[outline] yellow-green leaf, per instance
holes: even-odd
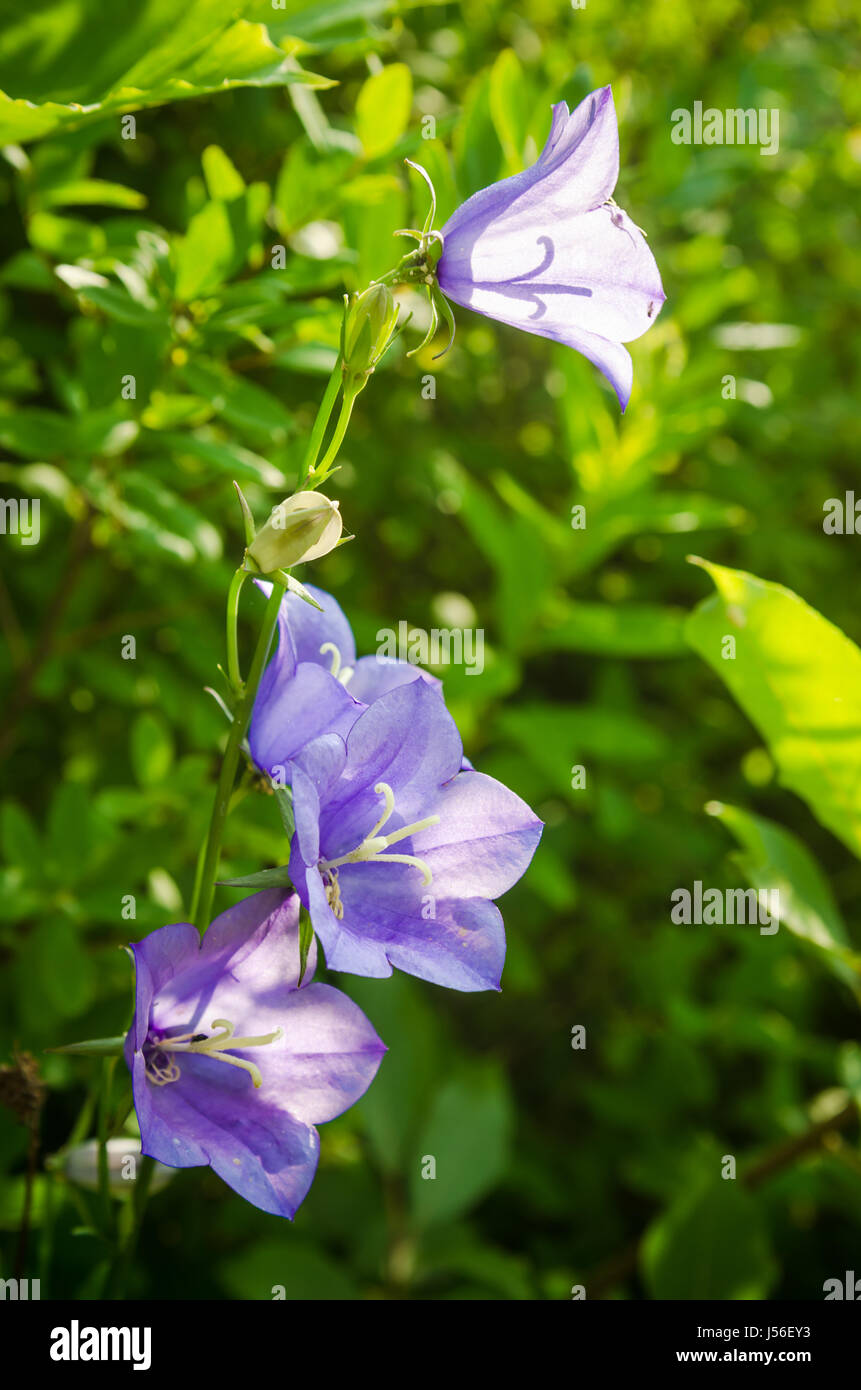
[[[782,784],[804,798],[817,818],[857,854],[861,856],[861,651],[847,636],[790,590],[745,573],[698,560],[714,581],[718,593],[698,606],[686,623],[685,634],[690,645],[714,668],[763,737],[778,768]]]

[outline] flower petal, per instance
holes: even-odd
[[[566,327],[592,333],[620,342],[632,341],[645,333],[654,321],[665,298],[656,262],[642,233],[621,208],[607,205],[566,221],[551,222],[540,208],[531,223],[520,230],[511,229],[504,218],[470,245],[468,264],[439,281],[445,294],[455,301],[527,331],[564,341]]]
[[[356,655],[355,643],[350,625],[341,607],[332,595],[312,584],[304,584],[305,588],[321,607],[322,613],[296,594],[287,592],[281,602],[278,618],[279,646],[277,655],[283,658],[287,674],[292,674],[299,662],[313,662],[331,670],[331,657],[320,652],[321,645],[332,643],[338,650],[343,664],[349,666],[354,663]],[[255,580],[257,586],[268,598],[272,587],[269,581]]]
[[[435,896],[436,884],[425,885],[416,869],[406,865],[363,863],[343,867],[338,876],[344,917],[338,924],[340,937],[366,945],[371,942],[391,965],[438,985],[465,991],[498,989],[505,956],[505,934],[501,915],[494,904],[478,897],[455,899]],[[327,945],[327,963],[332,967],[366,975],[355,964],[336,966]],[[347,959],[346,945],[339,940],[343,959]]]
[[[347,734],[365,707],[349,694],[344,685],[318,664],[304,662],[299,664],[292,676],[285,677],[277,671],[265,687],[262,681],[254,707],[249,733],[249,745],[254,762],[271,775],[275,769],[286,769],[288,763],[307,743],[327,733]],[[267,670],[264,681],[273,669],[273,662]]]
[[[421,679],[442,694],[442,682],[410,662],[381,656],[372,655],[358,659],[348,683],[348,688],[353,697],[368,706],[389,691],[417,679]]]
[[[145,1086],[148,1100],[140,1107],[137,1086],[134,1099],[141,1127],[142,1151],[168,1165],[182,1168],[207,1162],[233,1190],[263,1211],[292,1218],[311,1185],[316,1169],[320,1143],[315,1129],[294,1117],[287,1109],[271,1103],[255,1090],[248,1074],[200,1055],[182,1055],[180,1081],[158,1087]]]
[[[300,969],[299,936],[299,898],[277,887],[248,896],[215,919],[193,956],[187,957],[183,966],[155,992],[150,1011],[150,1025],[161,1030],[179,1027],[209,1029],[215,1017],[228,1018],[235,1026],[237,1035],[258,1035],[280,1027],[279,1014],[290,992],[297,988]],[[310,983],[316,966],[316,945],[311,943],[303,984]]]
[[[361,1009],[344,994],[328,985],[318,983],[293,993],[287,1004],[284,1042],[265,1061],[263,1097],[274,1087],[288,1098],[291,1115],[314,1125],[338,1116],[364,1094],[377,1072],[386,1048]]]
[[[338,781],[346,761],[345,742],[337,735],[332,734],[316,739],[304,749],[289,768],[293,797],[293,808],[296,831],[293,841],[290,870],[292,876],[294,865],[294,855],[298,855],[298,862],[315,866],[320,857],[320,835],[319,830],[321,799],[325,797]]]
[[[159,992],[174,976],[199,965],[200,937],[194,925],[183,923],[165,926],[138,942],[131,945],[135,966],[136,1001],[134,1023],[129,1035],[136,1051],[142,1047],[147,1037],[153,1000]]]
[[[324,858],[335,859],[357,847],[370,830],[381,810],[381,796],[373,790],[380,781],[390,785],[395,795],[397,815],[388,822],[385,833],[428,814],[427,804],[440,785],[450,779],[461,767],[463,748],[457,728],[436,691],[420,679],[400,686],[375,700],[356,721],[347,738],[347,756],[342,779],[321,809],[321,845]]]
[[[465,992],[499,989],[506,948],[502,916],[494,903],[479,899],[466,900],[438,900],[435,905],[436,918],[432,921],[410,918],[400,920],[396,939],[387,948],[388,958],[395,967],[435,984]]]
[[[468,897],[497,898],[522,877],[532,859],[544,825],[524,801],[501,783],[483,773],[463,771],[440,790],[431,810],[441,819],[411,838],[412,852],[420,857],[431,869],[433,888],[444,898]]]
[[[307,868],[304,881],[304,892],[299,893],[309,910],[314,928],[325,950],[327,967],[333,970],[374,978],[386,978],[392,974],[392,967],[386,956],[385,949],[376,942],[359,933],[351,932],[335,916],[327,900],[322,879],[318,868]]]
[[[525,218],[530,219],[537,205],[545,209],[544,225],[556,218],[567,218],[601,205],[612,193],[618,177],[619,163],[618,125],[610,86],[591,92],[570,115],[566,103],[554,105],[550,133],[539,159],[528,169],[479,191],[458,208],[443,228],[444,250],[437,269],[442,289],[447,293],[444,283],[464,249],[499,218],[510,219],[513,226]]]

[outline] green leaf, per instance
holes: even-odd
[[[395,970],[391,979],[379,980],[362,977],[351,977],[350,996],[366,1014],[384,1043],[390,1048],[372,1085],[359,1102],[359,1116],[378,1164],[386,1174],[402,1174],[414,1160],[417,1133],[427,1111],[428,1100],[437,1084],[441,1069],[439,1017],[431,1009],[420,982]]]
[[[69,922],[53,917],[39,922],[27,938],[19,958],[27,1012],[37,1018],[50,1014],[65,1018],[78,1017],[89,1007],[94,995],[96,982],[94,964]]]
[[[562,612],[558,621],[549,623],[534,635],[534,648],[545,651],[571,650],[601,655],[635,658],[667,658],[682,655],[685,651],[685,616],[682,611],[656,605],[635,603],[611,604],[577,601]]]
[[[176,296],[184,302],[217,289],[229,275],[234,261],[234,242],[231,222],[227,206],[219,201],[210,201],[191,218],[186,236],[179,243],[177,257]]]
[[[273,887],[290,886],[291,882],[288,866],[283,866],[270,868],[234,878],[217,880],[220,886],[233,887],[247,887],[257,890]]]
[[[121,1035],[112,1037],[88,1040],[69,1044],[49,1049],[51,1052],[71,1055],[92,1056],[122,1056],[125,1042],[125,1035]]]
[[[14,414],[0,413],[0,445],[14,453],[33,459],[49,459],[64,455],[68,450],[74,428],[73,422],[58,412],[35,408],[29,409],[18,409]]]
[[[571,769],[574,764],[597,763],[626,768],[659,763],[671,753],[669,742],[655,727],[636,715],[598,705],[529,702],[501,710],[495,723],[507,738],[518,746],[545,775],[550,786],[563,795],[572,795]]]
[[[229,423],[275,443],[283,443],[292,425],[292,417],[276,397],[255,384],[248,382],[213,361],[198,359],[183,368],[182,375],[192,391],[210,401],[215,411]]]
[[[69,261],[85,258],[97,258],[104,254],[106,247],[106,239],[103,229],[96,224],[68,217],[61,217],[46,211],[35,211],[26,224],[28,238],[33,248],[57,259]]]
[[[166,393],[155,389],[151,395],[148,403],[141,414],[141,423],[147,429],[156,431],[173,430],[182,425],[197,426],[205,423],[214,413],[211,403],[198,396],[180,393]]]
[[[505,49],[498,56],[490,72],[489,102],[492,119],[506,159],[508,173],[517,173],[523,168],[523,150],[528,124],[528,96],[523,70],[519,60],[513,49]]]
[[[238,477],[258,482],[267,487],[286,489],[286,481],[281,471],[260,455],[231,441],[206,438],[197,433],[183,433],[161,432],[158,441],[159,448],[166,448],[177,458],[187,457],[208,464],[215,470],[232,478]],[[197,401],[203,398],[191,397]]]
[[[170,727],[160,715],[148,711],[140,714],[132,725],[130,750],[133,770],[140,786],[153,786],[164,781],[173,763],[174,749]]]
[[[286,837],[291,840],[295,830],[295,821],[293,807],[292,791],[286,787],[274,787],[273,789],[279,814]]]
[[[713,802],[705,808],[726,826],[747,853],[733,855],[753,889],[779,891],[779,922],[824,955],[829,965],[842,980],[856,988],[861,984],[858,968],[861,960],[853,955],[844,924],[827,879],[812,855],[798,838],[782,827],[741,808]]]
[[[631,537],[646,534],[678,535],[706,529],[722,529],[740,526],[748,515],[743,508],[702,494],[665,491],[658,493],[645,492],[609,498],[601,504],[585,500],[586,526],[582,529],[572,528],[570,523],[564,527],[567,543],[563,566],[567,574],[580,574],[596,567],[602,559]]]
[[[693,1300],[701,1299],[744,1300],[765,1298],[777,1274],[757,1202],[734,1180],[717,1178],[686,1194],[652,1225],[644,1237],[641,1253],[642,1270],[651,1298]]]
[[[356,132],[361,142],[366,158],[370,159],[386,153],[398,142],[408,125],[412,101],[412,78],[409,68],[404,63],[393,63],[368,78],[359,92],[356,104]]]
[[[424,1226],[456,1217],[473,1206],[497,1183],[507,1167],[511,1129],[511,1104],[504,1076],[493,1064],[445,1082],[435,1096],[417,1147],[413,1154],[409,1178],[412,1207],[416,1221]],[[423,1169],[430,1171],[429,1158],[434,1160],[435,1176],[423,1176]]]
[[[5,860],[11,866],[23,870],[32,878],[38,878],[43,870],[44,853],[38,831],[28,812],[14,801],[6,800],[0,809],[0,842]]]
[[[59,869],[61,875],[70,881],[75,881],[85,874],[95,845],[90,799],[87,789],[79,783],[65,782],[56,788],[49,807],[46,838],[50,855]]]
[[[79,206],[106,206],[127,209],[139,209],[146,206],[146,197],[138,191],[116,183],[96,178],[74,179],[39,190],[38,201],[44,207]]]
[[[306,72],[271,39],[266,24],[236,18],[234,8],[206,0],[191,0],[179,11],[171,0],[155,0],[133,11],[121,27],[116,24],[116,14],[108,0],[94,0],[76,10],[73,24],[60,4],[30,13],[29,8],[4,26],[4,48],[0,66],[0,144],[24,143],[66,128],[75,128],[113,113],[128,112],[241,86],[332,85],[328,79]],[[36,74],[28,53],[44,49]],[[129,67],[129,56],[139,54]]]
[[[210,199],[224,201],[239,197],[244,193],[246,185],[244,180],[229,157],[221,147],[212,145],[203,150],[201,161]]]
[[[718,594],[702,603],[687,620],[685,635],[690,645],[713,667],[761,734],[779,770],[782,784],[803,798],[820,821],[857,855],[861,855],[861,651],[836,627],[788,589],[743,572],[697,560],[713,579]],[[735,657],[723,655],[734,649],[727,639],[733,639]]]
[[[81,284],[76,290],[80,307],[85,308],[91,305],[99,309],[110,319],[133,328],[155,331],[166,329],[170,322],[169,310],[154,303],[142,303],[134,298],[125,288],[107,282],[103,284]],[[57,275],[64,268],[58,266]]]
[[[185,562],[192,562],[198,555],[210,560],[221,558],[222,544],[220,533],[200,512],[154,478],[137,470],[127,469],[123,475],[123,497],[118,497],[110,489],[97,487],[91,480],[91,489],[101,506],[135,534],[149,538],[154,544],[172,553]]]
[[[314,940],[314,930],[310,915],[304,907],[300,910],[300,936],[299,940],[300,956],[300,966],[298,980],[298,986],[302,984],[305,974],[310,947]]]
[[[278,570],[277,576],[279,580],[288,591],[295,594],[305,602],[319,611],[324,611],[321,604],[315,599],[304,585],[289,572],[285,570]]]
[[[309,221],[327,216],[337,205],[350,171],[356,163],[354,156],[345,150],[317,150],[306,136],[291,144],[284,158],[275,188],[274,203],[278,230],[281,235],[289,236]]]
[[[289,1239],[274,1237],[254,1243],[231,1255],[222,1265],[221,1278],[232,1296],[245,1300],[260,1300],[272,1302],[274,1297],[292,1301],[347,1301],[359,1298],[360,1294],[343,1259],[335,1259],[308,1241],[297,1236],[290,1230]]]

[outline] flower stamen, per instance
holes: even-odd
[[[217,1061],[241,1068],[250,1074],[255,1088],[262,1087],[262,1076],[257,1065],[245,1059],[227,1055],[228,1044],[231,1049],[242,1049],[268,1045],[280,1038],[283,1030],[279,1028],[265,1035],[235,1038],[235,1025],[225,1019],[216,1019],[211,1024],[211,1028],[218,1031],[209,1036],[205,1033],[191,1032],[161,1039],[155,1045],[148,1061],[146,1070],[148,1078],[156,1085],[163,1085],[178,1080],[181,1074],[179,1067],[169,1054],[189,1053],[206,1055]],[[161,1059],[166,1056],[167,1062]]]
[[[343,865],[364,862],[404,863],[416,868],[421,872],[424,886],[430,885],[433,875],[426,861],[414,855],[384,853],[388,847],[426,828],[439,823],[439,815],[430,816],[385,835],[379,833],[393,814],[395,807],[394,793],[388,784],[381,782],[374,786],[375,793],[383,797],[383,811],[373,828],[357,847],[347,854],[332,860],[321,860],[319,866],[327,882],[327,898],[337,918],[343,917],[343,907],[337,882],[336,870]]]
[[[344,908],[341,899],[337,868],[332,868],[324,871],[324,883],[326,899],[336,919],[341,920],[344,914]]]

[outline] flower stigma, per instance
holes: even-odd
[[[346,686],[354,673],[354,667],[342,666],[342,657],[339,649],[334,642],[325,642],[319,649],[320,655],[331,654],[332,660],[330,674],[339,681],[342,685]]]

